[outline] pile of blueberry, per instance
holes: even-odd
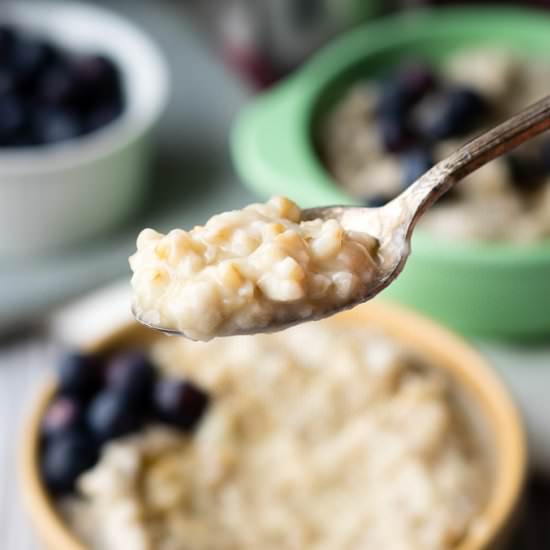
[[[462,137],[485,124],[493,113],[493,106],[475,89],[463,86],[452,86],[440,81],[434,69],[423,61],[414,61],[403,65],[381,83],[381,92],[376,111],[382,144],[387,153],[398,157],[401,166],[403,187],[408,187],[435,164],[433,152],[435,144],[442,140]],[[550,174],[550,141],[546,140],[533,152],[518,151],[506,156],[512,181],[520,192],[528,192],[538,187]],[[383,195],[369,198],[366,205],[373,207],[381,206],[394,197]],[[452,191],[443,198],[448,199],[453,197]]]
[[[51,492],[58,495],[71,492],[78,476],[96,464],[102,446],[108,441],[140,430],[148,423],[163,423],[186,432],[193,430],[208,407],[209,398],[207,394],[189,381],[159,377],[156,369],[146,354],[132,350],[101,361],[97,356],[73,353],[65,356],[59,366],[59,387],[43,418],[41,429],[42,443],[42,470],[44,481]]]
[[[398,155],[402,169],[404,187],[411,185],[415,180],[434,165],[433,147],[439,140],[463,136],[477,127],[487,118],[491,111],[490,106],[480,93],[470,88],[444,86],[439,80],[434,70],[425,62],[415,61],[404,65],[384,80],[381,84],[381,92],[376,111],[381,139],[386,153]],[[393,197],[375,197],[369,201],[368,206],[380,206]]]
[[[108,124],[121,115],[124,107],[124,100],[119,70],[112,61],[103,55],[91,54],[78,54],[67,52],[50,42],[9,25],[0,25],[0,147],[40,146],[68,140],[90,133]]]

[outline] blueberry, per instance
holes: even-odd
[[[433,71],[429,66],[421,62],[411,62],[401,68],[397,77],[402,93],[406,98],[406,101],[409,106],[418,101],[436,87],[436,79]]]
[[[16,84],[16,80],[15,75],[9,67],[0,65],[0,96],[4,96],[15,92]]]
[[[119,392],[124,393],[126,397],[130,402],[145,406],[149,404],[156,378],[156,371],[154,366],[146,354],[139,352],[129,352],[118,355],[114,358],[108,367],[106,374],[107,384],[110,388],[116,388]]]
[[[95,131],[111,123],[121,115],[123,109],[119,101],[111,101],[110,102],[106,102],[93,110],[85,119],[85,130],[87,133]]]
[[[480,117],[487,114],[489,106],[485,99],[480,93],[473,89],[467,88],[457,88],[450,91],[449,96],[449,113],[458,121],[462,121],[462,127],[468,129],[476,125]]]
[[[0,98],[0,145],[8,145],[21,134],[26,123],[26,118],[24,106],[22,102],[14,96],[8,95]]]
[[[58,370],[59,382],[59,390],[62,395],[67,395],[76,397],[82,399],[87,399],[97,392],[101,386],[102,378],[101,366],[95,356],[78,353],[68,353],[61,359]]]
[[[411,135],[406,125],[401,121],[393,117],[382,117],[379,121],[379,128],[382,145],[387,152],[394,153],[401,151],[407,147],[411,140]]]
[[[12,47],[16,39],[17,35],[16,31],[11,25],[5,24],[0,24],[0,47],[2,52]]]
[[[404,119],[411,107],[435,86],[435,78],[433,73],[427,65],[419,62],[414,62],[404,66],[394,75],[383,82],[379,102],[377,109],[378,114],[383,117],[390,117],[399,120]]]
[[[137,431],[142,426],[143,414],[138,411],[124,393],[120,392],[115,389],[107,389],[100,392],[92,401],[88,410],[87,417],[87,422],[91,432],[98,441],[105,441]]]
[[[489,107],[486,101],[477,91],[467,88],[454,88],[449,91],[437,101],[433,105],[428,117],[420,123],[420,130],[429,140],[439,140],[462,135],[474,129],[480,122],[483,116],[487,114]]]
[[[73,432],[68,432],[67,434],[51,440],[47,443],[42,456],[42,471],[45,482],[50,491],[56,494],[63,494],[71,492],[74,488],[75,482],[81,474],[95,465],[98,459],[98,449],[95,443],[86,435]]]
[[[204,413],[208,405],[209,399],[208,395],[202,390],[189,381],[169,380],[162,380],[157,383],[154,393],[154,401],[155,407],[160,419],[185,431],[192,431]]]
[[[5,62],[9,57],[16,41],[17,37],[15,30],[11,27],[7,25],[0,25],[0,61]]]
[[[68,104],[75,93],[76,83],[74,76],[69,66],[65,64],[59,63],[44,71],[38,83],[36,92],[39,99],[46,103],[60,106]]]
[[[59,396],[49,406],[44,415],[41,426],[43,435],[50,437],[56,436],[78,428],[82,419],[82,406],[76,399],[64,396]]]
[[[81,107],[88,108],[97,104],[98,99],[112,99],[120,96],[120,79],[118,69],[111,60],[102,55],[88,55],[77,58],[74,63],[73,69],[78,88],[77,93],[79,102]]]
[[[411,185],[434,165],[434,160],[430,151],[423,149],[415,149],[407,152],[401,155],[401,162],[403,177],[403,184],[405,188]]]
[[[382,84],[380,96],[376,111],[379,116],[385,119],[389,118],[393,120],[400,121],[404,118],[410,105],[408,95],[395,79],[391,79],[386,81]]]
[[[7,25],[0,25],[0,146],[11,147],[52,144],[73,139],[102,127],[119,117],[123,110],[123,99],[121,77],[117,67],[107,56],[94,54],[72,55],[59,49],[51,42],[23,33]]]
[[[53,63],[58,56],[57,50],[51,45],[41,40],[34,39],[29,37],[19,37],[15,44],[11,53],[10,63],[17,77],[18,83],[18,87],[23,91],[28,91],[33,89],[40,72],[51,63]]]
[[[81,80],[99,85],[112,86],[118,84],[118,71],[116,66],[108,57],[101,55],[83,55],[75,61],[75,67],[77,75]]]
[[[36,144],[51,144],[69,140],[82,135],[82,126],[79,120],[75,114],[63,109],[49,108],[39,109],[34,115],[32,122],[32,131],[33,139]]]

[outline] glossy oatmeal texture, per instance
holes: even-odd
[[[277,197],[264,204],[253,204],[243,209],[216,215],[203,226],[198,226],[188,232],[177,228],[165,236],[151,229],[142,230],[137,242],[137,252],[129,259],[133,272],[134,308],[139,317],[146,322],[177,330],[196,340],[207,340],[215,336],[260,329],[274,322],[280,323],[322,314],[363,294],[367,286],[377,275],[377,255],[378,242],[367,234],[347,231],[334,219],[301,221],[301,209],[289,199]]]

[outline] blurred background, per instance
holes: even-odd
[[[296,71],[327,42],[366,22],[402,11],[413,12],[431,5],[466,4],[474,8],[478,2],[327,0],[88,0],[88,4],[108,11],[78,20],[82,4],[76,0],[54,8],[65,14],[47,16],[50,2],[6,2],[0,8],[0,120],[0,181],[0,500],[0,546],[8,550],[28,550],[38,547],[22,513],[13,472],[14,452],[20,421],[38,383],[64,346],[80,346],[130,317],[128,256],[134,251],[136,234],[143,226],[165,231],[173,227],[189,228],[221,210],[236,208],[261,198],[243,185],[232,163],[229,145],[231,127],[240,110],[279,81]],[[530,519],[519,536],[517,548],[550,548],[550,490],[544,476],[550,473],[550,406],[547,395],[550,384],[550,330],[529,344],[510,338],[490,339],[473,334],[469,341],[488,356],[509,385],[526,418],[534,465]],[[12,39],[4,26],[11,23],[55,40],[79,59],[66,61],[67,54],[48,50],[24,36],[13,59],[2,61]],[[546,14],[550,1],[507,2]],[[83,91],[94,85],[100,90],[92,101]],[[504,3],[483,3],[497,13]]]

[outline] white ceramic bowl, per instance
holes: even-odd
[[[127,21],[105,10],[86,4],[57,1],[20,2],[14,0],[0,3],[0,22],[11,22],[50,39],[72,51],[102,53],[113,59],[121,72],[125,97],[125,111],[117,120],[92,134],[57,145],[0,151],[0,258],[34,255],[76,243],[104,232],[118,224],[134,211],[143,199],[151,149],[151,131],[164,109],[168,95],[168,71],[161,54],[147,36]]]

